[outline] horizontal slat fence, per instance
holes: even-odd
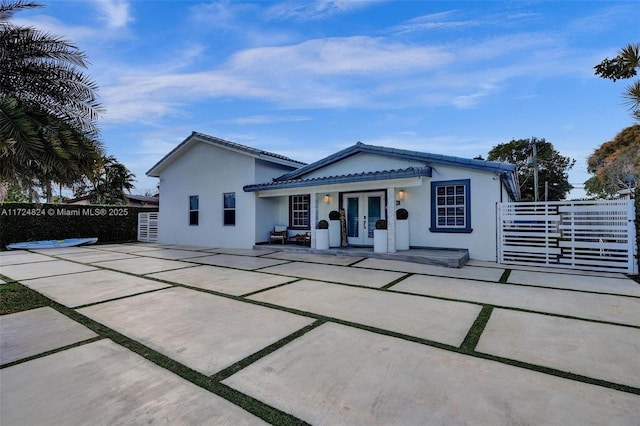
[[[138,230],[137,237],[138,241],[147,242],[157,242],[158,238],[158,212],[151,212],[147,213],[139,213],[138,218]]]
[[[592,201],[566,201],[539,203],[531,202],[498,203],[498,257],[500,263],[509,264],[553,267],[631,273],[637,272],[637,264],[634,258],[635,241],[634,208],[633,200],[596,200]]]

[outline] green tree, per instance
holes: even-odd
[[[604,198],[616,197],[621,189],[640,187],[640,125],[636,124],[623,130],[615,136],[613,140],[604,143],[592,153],[587,160],[588,172],[594,175],[585,182],[585,189],[588,195]]]
[[[630,43],[618,52],[617,56],[612,59],[606,58],[599,64],[594,67],[595,71],[595,75],[614,81],[621,79],[628,79],[636,76],[638,67],[640,67],[640,43]],[[636,119],[640,120],[640,79],[628,85],[623,96],[625,103],[629,106],[631,113]]]
[[[30,198],[29,194],[25,194],[21,187],[16,185],[12,185],[5,189],[3,198],[0,202],[9,202],[22,203],[33,202],[34,200]]]
[[[96,96],[97,86],[79,69],[87,66],[85,54],[74,45],[60,37],[55,37],[31,27],[23,27],[12,24],[10,20],[17,11],[42,6],[32,2],[3,0],[0,4],[0,181],[25,187],[35,184],[44,187],[47,198],[51,197],[51,182],[69,185],[78,180],[91,169],[102,153],[102,148],[98,138],[97,120],[100,109]]]
[[[120,163],[113,156],[104,157],[97,163],[92,172],[85,180],[75,186],[74,197],[89,196],[92,203],[114,205],[123,205],[127,203],[125,195],[125,191],[129,192],[134,187],[135,175],[127,169],[124,165]]]
[[[563,200],[573,187],[568,181],[568,172],[575,164],[575,160],[561,155],[553,146],[553,144],[543,139],[535,139],[531,140],[525,139],[513,140],[507,143],[496,145],[488,154],[487,160],[492,161],[508,162],[515,165],[519,181],[522,201],[534,201],[534,163],[532,159],[533,150],[532,140],[536,144],[537,152],[536,160],[538,171],[538,182],[539,200],[543,200],[545,192],[545,182],[548,186],[548,201]]]

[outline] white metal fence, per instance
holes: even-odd
[[[138,226],[137,237],[138,241],[147,242],[157,242],[158,238],[158,212],[149,212],[145,213],[138,213]]]
[[[498,203],[498,258],[500,263],[509,264],[554,267],[630,273],[637,272],[637,263],[634,257],[635,243],[634,205],[632,200],[597,200],[593,201],[566,201],[539,203],[531,202]]]

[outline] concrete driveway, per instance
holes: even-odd
[[[325,424],[400,425],[477,424],[639,425],[640,416],[640,285],[622,275],[520,268],[472,261],[461,270],[388,260],[248,250],[224,250],[142,244],[123,244],[24,252],[0,252],[1,274],[50,298],[51,306],[0,316],[0,422],[3,426],[46,424]]]

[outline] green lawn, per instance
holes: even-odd
[[[14,282],[12,283],[0,284],[0,315],[4,315],[36,308],[49,305],[49,301],[38,293],[18,283]]]

